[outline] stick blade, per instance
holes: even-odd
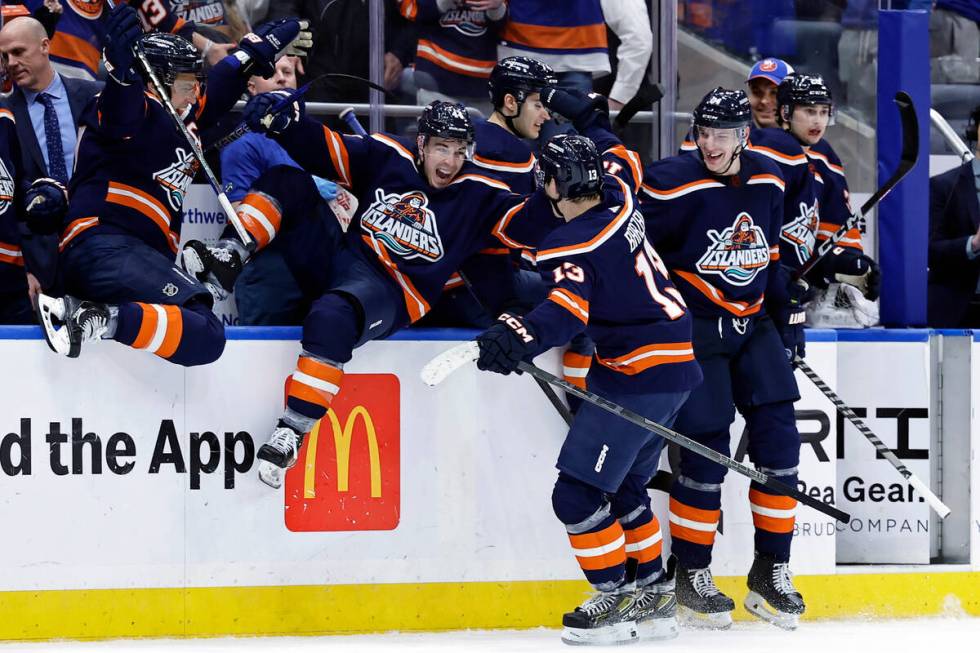
[[[432,359],[421,369],[420,376],[423,382],[430,387],[434,387],[440,384],[450,375],[462,366],[476,361],[479,356],[479,346],[474,340],[456,346],[443,352]]]

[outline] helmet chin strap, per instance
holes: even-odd
[[[511,131],[520,137],[526,139],[531,138],[516,126],[515,120],[520,117],[523,107],[523,105],[527,98],[519,100],[517,113],[513,116],[503,115],[506,124]]]

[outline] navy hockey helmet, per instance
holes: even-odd
[[[704,96],[693,112],[692,123],[695,128],[700,127],[723,129],[740,129],[747,128],[751,121],[751,111],[748,98],[743,90],[731,90],[721,87],[717,87]]]
[[[832,122],[834,105],[831,91],[821,76],[802,73],[792,73],[784,78],[777,88],[777,109],[779,118],[784,121],[791,115],[794,108],[798,106],[805,106],[824,105],[829,107],[830,115]],[[788,112],[782,111],[785,106]]]
[[[470,158],[475,144],[475,129],[464,104],[436,100],[424,108],[418,120],[418,135],[423,139],[434,136],[443,138],[460,140],[466,143],[467,149],[467,157]]]
[[[540,92],[543,87],[557,84],[557,79],[552,68],[532,58],[521,56],[514,56],[503,59],[497,63],[490,74],[489,83],[489,93],[492,106],[498,108],[503,105],[505,95],[510,94],[514,96],[518,104],[523,104],[529,94]]]
[[[179,73],[192,73],[200,78],[203,68],[203,61],[199,52],[190,42],[183,38],[173,34],[157,32],[153,32],[143,35],[138,39],[136,47],[143,54],[161,83],[170,89]]]
[[[557,190],[561,199],[575,199],[600,193],[603,179],[603,168],[601,158],[594,144],[589,138],[575,134],[560,134],[553,137],[541,150],[538,157],[536,175],[539,187],[554,179],[557,183]]]

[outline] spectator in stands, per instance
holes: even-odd
[[[418,88],[417,101],[419,105],[426,105],[435,100],[457,101],[477,109],[485,116],[489,116],[492,109],[487,96],[487,82],[496,62],[497,33],[507,14],[507,3],[503,0],[415,0],[398,4],[401,16],[418,24],[418,43],[416,53],[415,81]]]
[[[10,2],[2,3],[2,8],[0,26],[13,18],[24,16],[32,16],[42,24],[48,37],[53,38],[58,22],[63,12],[63,8],[59,0],[44,0],[32,11],[22,2]]]
[[[930,17],[930,35],[931,81],[936,84],[947,83],[977,83],[980,78],[980,23],[980,3],[976,0],[938,0]]]
[[[619,110],[636,95],[648,70],[653,49],[653,34],[651,28],[649,11],[645,0],[602,0],[601,5],[605,22],[618,42],[614,55],[610,57],[610,66],[615,77],[610,88],[605,94],[609,100],[609,109]],[[603,80],[599,80],[598,84],[602,84],[605,91]]]
[[[171,0],[172,10],[179,18],[195,25],[195,31],[219,43],[236,42],[249,30],[248,24],[242,16],[233,2],[227,2],[220,0]]]
[[[252,25],[258,25],[266,21],[266,17],[269,11],[269,0],[235,0],[229,3],[235,6],[247,24]]]
[[[238,278],[235,285],[235,297],[240,325],[300,325],[310,306],[304,303],[303,296],[282,255],[274,245],[264,249],[254,257]],[[279,144],[263,135],[248,132],[221,151],[222,180],[228,196],[235,206],[243,199],[255,180],[272,167],[282,165],[299,168]],[[284,57],[277,62],[275,75],[267,80],[254,75],[248,82],[248,93],[254,95],[275,90],[296,88],[296,58]],[[317,178],[317,184],[325,200],[336,195],[337,187],[333,182]]]
[[[15,88],[7,101],[16,121],[18,135],[21,145],[24,178],[29,181],[42,177],[49,177],[66,184],[73,168],[78,124],[84,107],[101,88],[101,83],[66,77],[55,71],[49,57],[51,43],[41,23],[29,16],[10,21],[0,31],[0,50]]]
[[[368,3],[362,0],[277,0],[270,3],[267,21],[293,16],[309,20],[313,35],[313,46],[305,64],[307,78],[315,79],[326,73],[343,73],[369,78],[369,16]],[[398,87],[403,68],[411,63],[416,46],[414,27],[402,18],[398,11],[385,11],[384,86],[391,91]],[[367,102],[369,95],[367,86],[354,80],[336,79],[325,79],[311,87],[306,95],[307,101],[354,102]]]
[[[928,326],[939,328],[980,328],[980,158],[971,161],[930,179],[930,234],[929,243]],[[977,130],[980,122],[980,104],[971,113],[966,135],[980,157]]]
[[[754,127],[763,128],[777,127],[777,87],[787,75],[793,72],[793,68],[783,60],[775,58],[765,58],[756,63],[750,71],[746,80]]]

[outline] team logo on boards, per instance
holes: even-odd
[[[285,482],[285,526],[293,532],[376,530],[394,530],[400,521],[400,394],[398,377],[391,374],[345,374],[341,391],[335,396],[327,413],[306,436],[297,464],[287,472]]]
[[[90,20],[96,20],[102,15],[104,0],[69,0],[70,7],[81,17]]]
[[[738,214],[732,227],[726,228],[720,232],[710,228],[706,233],[711,242],[708,248],[697,262],[697,270],[703,275],[714,274],[719,275],[735,286],[745,286],[752,282],[761,270],[767,266],[770,260],[769,247],[762,229],[755,224],[748,213],[743,212]]]
[[[453,28],[467,36],[481,36],[487,32],[487,23],[486,12],[482,10],[474,10],[456,9],[445,12],[441,15],[439,23],[442,28]]]
[[[383,243],[389,252],[407,260],[417,258],[432,262],[440,260],[444,252],[434,213],[429,209],[427,196],[422,191],[411,191],[404,193],[386,193],[380,188],[375,190],[375,200],[364,212],[361,219],[361,226],[371,237]]]
[[[791,245],[795,252],[798,261],[801,265],[808,260],[814,251],[819,219],[817,215],[817,204],[810,206],[803,202],[799,203],[799,214],[790,222],[784,225],[781,232],[781,239]]]
[[[11,204],[15,190],[15,184],[12,176],[2,160],[0,160],[0,213],[5,212]]]
[[[181,210],[183,199],[192,180],[197,171],[199,164],[195,158],[192,151],[186,151],[178,146],[175,151],[177,160],[166,167],[154,173],[153,178],[165,191],[171,208],[176,211]]]

